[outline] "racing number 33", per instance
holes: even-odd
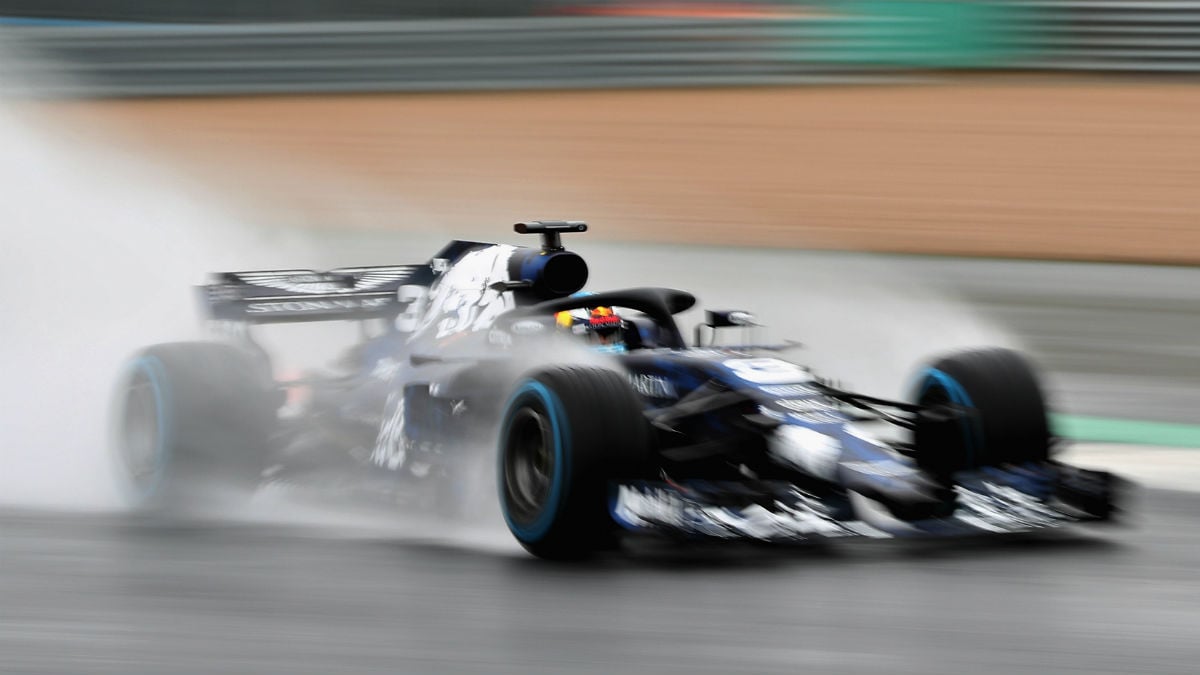
[[[797,365],[774,358],[747,358],[743,359],[729,359],[722,363],[731,370],[741,379],[756,384],[785,384],[809,381],[810,377],[808,371]]]

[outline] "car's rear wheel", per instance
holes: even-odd
[[[142,351],[129,361],[116,393],[112,435],[114,462],[119,480],[134,508],[146,510],[172,510],[200,505],[216,496],[243,498],[257,486],[275,424],[278,400],[265,365],[258,356],[227,344],[204,342],[157,344]]]
[[[998,347],[959,352],[939,359],[923,370],[918,378],[914,397],[917,403],[929,406],[948,405],[962,412],[942,420],[921,416],[914,431],[915,458],[919,466],[935,476],[947,478],[957,471],[990,466],[1046,461],[1049,457],[1050,435],[1045,399],[1037,375],[1027,360],[1015,351]]]
[[[554,559],[580,558],[612,544],[616,527],[608,513],[608,491],[611,480],[629,477],[644,463],[650,438],[640,403],[624,377],[612,371],[587,367],[563,367],[543,371],[519,381],[501,415],[498,468],[501,511],[512,534],[527,550],[540,557]]]

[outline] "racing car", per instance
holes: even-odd
[[[588,264],[563,245],[563,234],[587,231],[580,221],[533,221],[516,224],[515,232],[540,236],[540,247],[454,240],[423,264],[219,273],[197,291],[213,340],[150,345],[129,360],[116,393],[113,439],[119,472],[138,508],[169,511],[197,499],[212,483],[248,495],[266,481],[305,480],[382,486],[404,509],[479,510],[479,496],[492,494],[513,537],[535,557],[574,560],[615,546],[632,533],[700,540],[795,542],[834,537],[942,536],[1031,530],[1075,522],[1112,520],[1117,508],[1118,478],[1058,462],[1036,371],[1022,355],[1008,349],[986,348],[949,353],[918,369],[910,399],[900,402],[849,391],[784,358],[795,344],[725,344],[758,321],[749,311],[708,310],[688,342],[675,317],[697,303],[688,291],[653,287],[587,292]],[[260,336],[273,323],[354,321],[359,334],[326,370],[282,378]]]

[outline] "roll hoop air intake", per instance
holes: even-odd
[[[576,254],[565,250],[561,241],[561,232],[587,232],[587,223],[580,221],[531,221],[514,224],[514,231],[521,234],[541,234],[542,249],[518,249],[510,258],[508,266],[509,277],[514,281],[510,287],[524,294],[528,293],[541,300],[565,297],[582,289],[588,278],[588,268],[583,258]]]

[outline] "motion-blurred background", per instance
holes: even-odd
[[[508,224],[527,218],[584,218],[594,229],[570,244],[589,258],[597,286],[667,285],[693,289],[706,306],[742,306],[812,349],[802,358],[864,390],[898,396],[919,359],[957,345],[996,343],[1026,348],[1046,373],[1060,434],[1079,441],[1140,444],[1136,450],[1090,447],[1090,461],[1118,467],[1159,487],[1199,487],[1200,348],[1200,5],[1189,0],[842,0],[804,2],[537,0],[0,0],[0,295],[7,323],[0,335],[0,364],[12,383],[0,391],[0,504],[111,509],[103,447],[105,399],[119,360],[142,343],[184,337],[194,328],[188,288],[210,270],[422,262],[447,239],[511,240]],[[1194,497],[1156,495],[1144,530],[1127,547],[1087,540],[1062,545],[968,546],[927,555],[809,557],[797,567],[690,569],[691,579],[655,565],[566,575],[487,558],[494,547],[395,545],[396,532],[341,548],[256,530],[148,537],[118,521],[0,516],[0,607],[0,672],[560,672],[567,670],[814,672],[1066,672],[1194,672],[1196,613]]]
[[[55,99],[38,114],[132,130],[169,160],[245,201],[270,204],[272,220],[323,227],[399,227],[427,217],[452,227],[477,226],[494,213],[571,211],[603,224],[601,237],[673,242],[683,230],[690,242],[1184,264],[1197,261],[1197,91],[1191,81],[1200,67],[1200,11],[1187,2],[1119,0],[912,0],[812,2],[399,1],[301,2],[8,2],[0,3],[5,58],[0,63],[0,86],[17,95]]]

